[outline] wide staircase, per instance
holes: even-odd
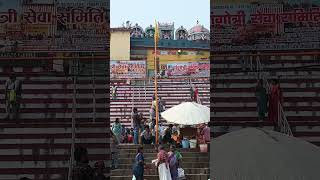
[[[286,53],[275,55],[269,54],[251,55],[247,57],[236,55],[219,55],[213,56],[212,62],[214,65],[212,71],[214,72],[212,85],[213,91],[212,103],[214,112],[211,121],[212,126],[211,131],[214,137],[219,136],[228,132],[240,129],[244,127],[262,127],[266,129],[273,129],[275,124],[265,121],[259,121],[258,119],[256,99],[254,90],[257,80],[261,75],[265,75],[266,80],[279,79],[280,85],[283,92],[284,100],[283,108],[285,117],[289,123],[294,136],[304,139],[316,145],[320,145],[320,72],[320,61],[319,53],[292,54]],[[242,59],[247,59],[249,63],[243,63]]]
[[[22,80],[22,97],[20,119],[13,119],[11,120],[3,119],[5,115],[5,106],[4,93],[0,94],[0,175],[0,180],[14,180],[24,177],[36,180],[66,179],[68,173],[72,135],[73,82],[72,77],[67,77],[63,73],[55,72],[45,72],[41,67],[37,68],[29,68],[30,71],[22,71],[27,69],[19,66],[15,68],[17,79]],[[110,135],[109,128],[107,101],[108,83],[104,77],[100,76],[95,77],[94,87],[92,77],[80,76],[76,82],[76,114],[75,118],[76,124],[75,142],[77,146],[85,147],[88,149],[90,164],[102,160],[109,164],[110,156],[109,150],[110,143],[109,139]],[[4,91],[4,86],[5,82],[8,78],[9,74],[4,68],[0,68],[0,91]],[[109,175],[109,169],[106,169],[106,175]]]
[[[118,89],[117,92],[117,99],[110,102],[110,111],[111,123],[113,123],[116,118],[120,118],[121,123],[127,127],[131,127],[131,121],[130,117],[133,107],[137,107],[138,111],[143,113],[144,117],[149,119],[149,112],[151,105],[152,100],[152,96],[154,93],[154,83],[151,79],[150,81],[138,80],[139,84],[131,82],[129,86],[126,81],[120,80],[112,80],[111,85],[117,85]],[[190,80],[186,78],[174,79],[158,79],[158,95],[165,103],[167,109],[179,104],[190,99]],[[193,83],[199,90],[199,96],[202,104],[210,107],[210,85],[209,78],[198,78],[196,79],[192,79]],[[164,120],[164,126],[166,123]]]
[[[209,170],[209,153],[203,153],[198,150],[200,149],[180,149],[182,156],[182,163],[181,167],[184,169],[187,180],[208,180],[210,175]],[[119,156],[119,168],[115,170],[112,170],[111,175],[111,180],[131,180],[133,175],[132,173],[132,169],[138,145],[127,144],[123,144],[118,146],[120,151]],[[146,166],[145,170],[144,179],[149,180],[158,180],[159,178],[158,174],[157,169],[154,164],[150,164],[152,160],[156,159],[157,155],[156,149],[151,145],[144,145],[144,154]]]

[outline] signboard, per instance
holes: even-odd
[[[142,78],[146,78],[146,61],[111,61],[110,64],[110,71],[111,79],[127,79]]]
[[[162,70],[165,70],[167,76],[170,77],[178,77],[176,76],[183,77],[209,77],[210,73],[210,64],[209,62],[205,63],[194,62],[190,63],[170,63],[165,66],[161,66]]]
[[[213,3],[211,11],[212,33],[212,45],[211,49],[215,52],[249,51],[286,50],[313,50],[320,49],[320,1],[315,0],[303,1],[296,1],[292,0],[288,1],[281,1],[270,3],[264,3],[268,1],[256,1],[256,3],[252,3],[249,0],[236,2],[229,0],[222,1],[220,0],[213,0]]]
[[[48,0],[34,1],[26,0],[22,1],[18,0],[0,0],[0,52],[31,51],[101,51],[106,51],[108,43],[108,36],[109,24],[108,12],[109,6],[108,2],[101,0],[86,1],[74,0]]]
[[[174,62],[181,62],[188,63],[190,62],[209,61],[210,53],[210,51],[208,50],[182,50],[181,51],[175,50],[158,50],[157,53],[157,57],[159,60],[160,64],[168,64]],[[154,50],[148,50],[147,55],[147,61],[148,61],[147,65],[149,70],[153,70],[154,68]]]

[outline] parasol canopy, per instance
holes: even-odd
[[[193,102],[184,102],[169,109],[161,113],[161,116],[166,120],[171,123],[185,125],[195,125],[199,124],[208,123],[210,120],[210,108],[207,107],[203,105]]]

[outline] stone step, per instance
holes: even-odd
[[[183,158],[198,157],[209,158],[209,153],[195,152],[181,152],[181,154]],[[131,153],[125,154],[119,153],[119,158],[135,158],[136,154],[137,153]],[[144,153],[144,157],[147,158],[152,157],[156,157],[157,155],[157,153],[155,152],[153,153]]]
[[[209,168],[183,168],[186,175],[187,174],[209,174]],[[111,171],[111,176],[127,176],[132,175],[132,170],[130,169],[119,169]],[[156,169],[146,169],[144,172],[145,175],[157,175],[158,173]]]
[[[183,157],[183,161],[188,163],[195,162],[204,162],[208,161],[208,157],[202,157],[194,156],[192,157]],[[130,158],[119,158],[119,160],[118,160],[120,164],[129,164],[134,162],[135,161],[134,156],[132,159],[132,157]],[[147,156],[149,157],[145,157],[145,162],[150,162],[155,159],[156,159],[156,156],[152,157],[153,156]]]
[[[122,153],[136,153],[137,151],[137,149],[120,149],[118,150]],[[192,152],[194,153],[199,152],[199,148],[195,148],[193,149],[180,149],[180,152]],[[153,153],[158,151],[154,148],[152,149],[144,149],[142,150],[146,153]],[[167,150],[168,150],[168,148],[164,148]]]
[[[209,160],[206,162],[184,162],[182,159],[181,166],[183,168],[208,168],[209,166]],[[128,164],[120,164],[118,165],[118,169],[132,169],[132,163]],[[151,169],[155,169],[156,167],[150,162],[149,164],[147,161],[146,166],[149,167]]]
[[[141,146],[141,145],[127,144],[119,144],[118,147],[119,151],[123,153],[135,153],[137,152],[137,148]],[[150,153],[157,152],[157,147],[156,149],[155,145],[142,145],[143,147],[145,153]],[[181,152],[198,152],[200,151],[199,147],[195,148],[179,148],[177,149]],[[169,145],[164,145],[165,149],[167,150],[169,149]]]
[[[189,180],[206,180],[210,179],[210,175],[208,174],[186,174],[186,179]],[[111,180],[132,180],[132,175],[128,176],[111,176]],[[159,176],[157,175],[145,175],[144,178],[146,180],[159,180]]]
[[[122,143],[124,144],[119,144],[118,147],[120,149],[130,149],[140,147],[141,145],[132,144],[128,143],[129,144]],[[155,146],[146,144],[142,146],[145,148],[152,148]]]

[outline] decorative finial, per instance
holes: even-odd
[[[126,21],[126,28],[129,29],[131,28],[131,24],[130,21]]]
[[[199,24],[199,20],[197,20],[197,26]]]

